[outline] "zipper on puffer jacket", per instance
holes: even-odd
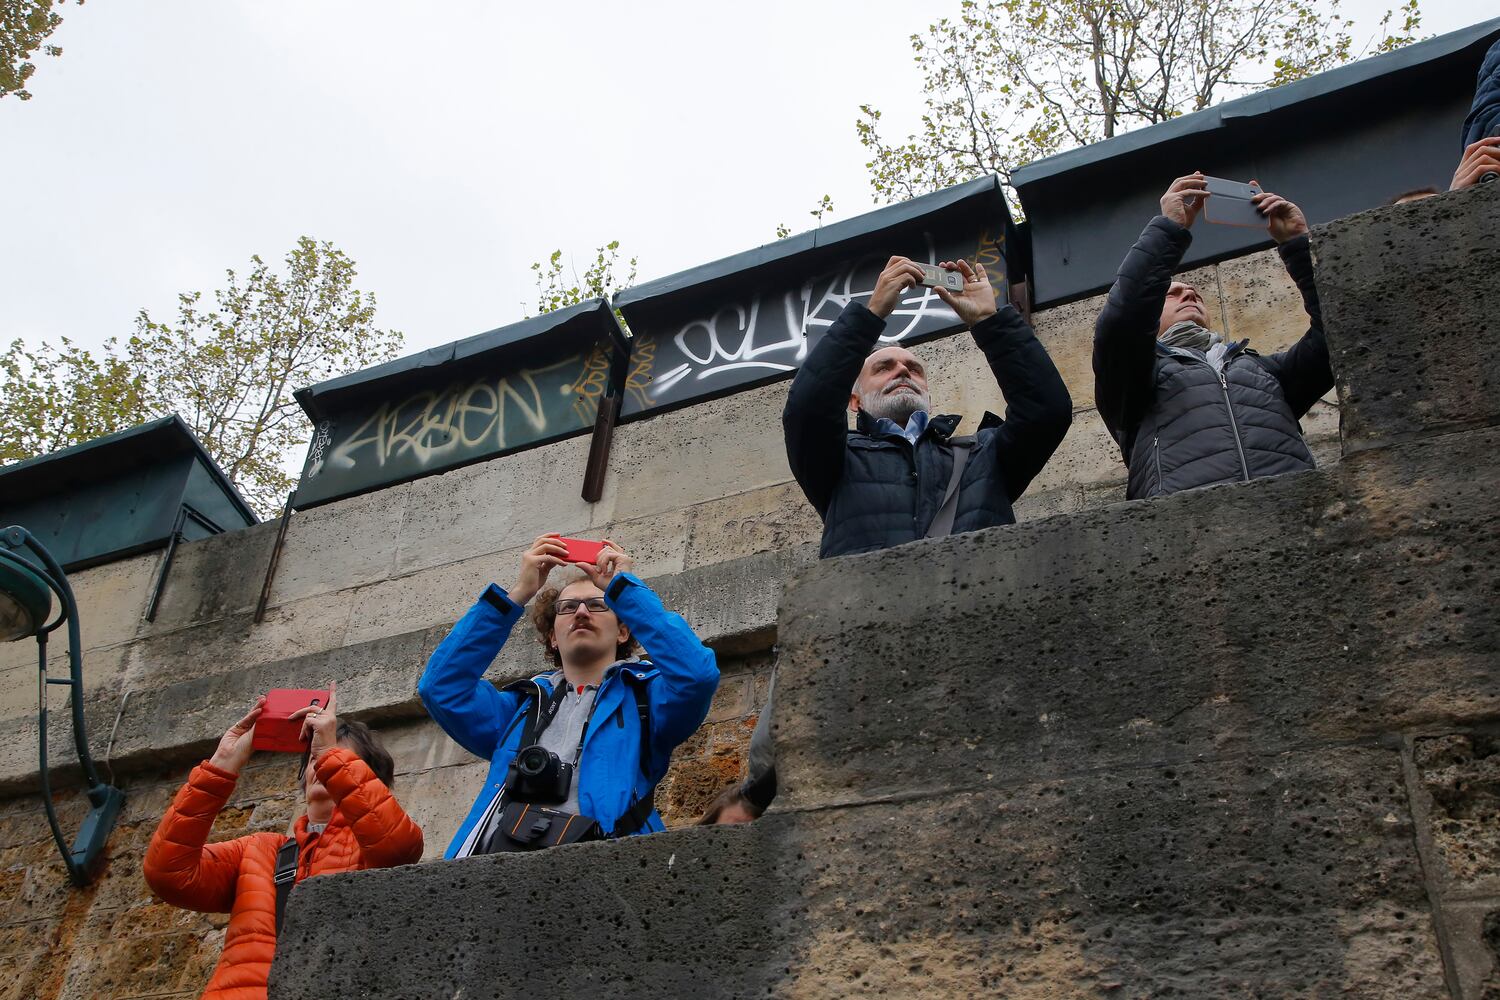
[[[1227,386],[1227,379],[1223,367],[1219,367],[1216,371],[1223,392],[1225,404],[1238,455],[1242,468],[1242,482],[1249,482],[1251,478],[1247,460],[1243,447],[1240,434],[1234,414]]]
[[[1160,458],[1159,437],[1153,437],[1153,456],[1157,478],[1156,491],[1158,495],[1164,493],[1164,487],[1162,470]]]

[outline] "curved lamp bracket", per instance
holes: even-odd
[[[15,641],[35,635],[38,645],[38,715],[41,794],[51,830],[72,881],[82,887],[92,881],[105,844],[118,819],[124,799],[123,791],[100,780],[88,747],[84,717],[80,630],[76,602],[65,574],[44,546],[21,526],[10,526],[0,532],[0,641]],[[86,792],[91,806],[71,847],[66,843],[53,804],[48,766],[48,685],[69,686],[75,746],[88,788]],[[67,624],[69,675],[65,678],[47,676],[47,641],[50,633]],[[58,601],[58,616],[49,622],[54,594]],[[24,558],[21,551],[29,549],[36,561]]]

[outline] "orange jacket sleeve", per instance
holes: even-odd
[[[211,845],[206,844],[212,825],[235,788],[237,777],[205,761],[192,771],[187,782],[177,794],[152,837],[142,868],[147,885],[164,901],[183,908],[206,912],[227,912],[232,908],[240,864],[248,837]]]
[[[390,790],[353,751],[336,746],[321,757],[316,766],[316,777],[328,790],[353,832],[363,854],[366,867],[376,868],[415,863],[420,859],[423,849],[422,831],[405,813]]]

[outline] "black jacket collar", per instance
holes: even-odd
[[[944,440],[950,437],[962,419],[962,415],[942,414],[930,417],[923,436],[930,434]],[[881,436],[877,430],[875,418],[870,417],[866,411],[862,410],[857,412],[855,432],[871,437]]]

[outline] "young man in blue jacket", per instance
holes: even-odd
[[[566,843],[577,839],[660,831],[664,826],[651,801],[676,746],[691,736],[706,716],[720,676],[714,653],[630,571],[631,557],[606,540],[594,565],[568,563],[566,546],[555,533],[539,536],[524,556],[517,582],[507,591],[492,583],[434,652],[417,688],[430,715],[459,745],[492,763],[485,784],[444,855],[448,858]],[[483,675],[534,597],[533,623],[558,670],[497,690]],[[574,578],[543,590],[553,569]],[[650,659],[629,655],[638,640]]]

